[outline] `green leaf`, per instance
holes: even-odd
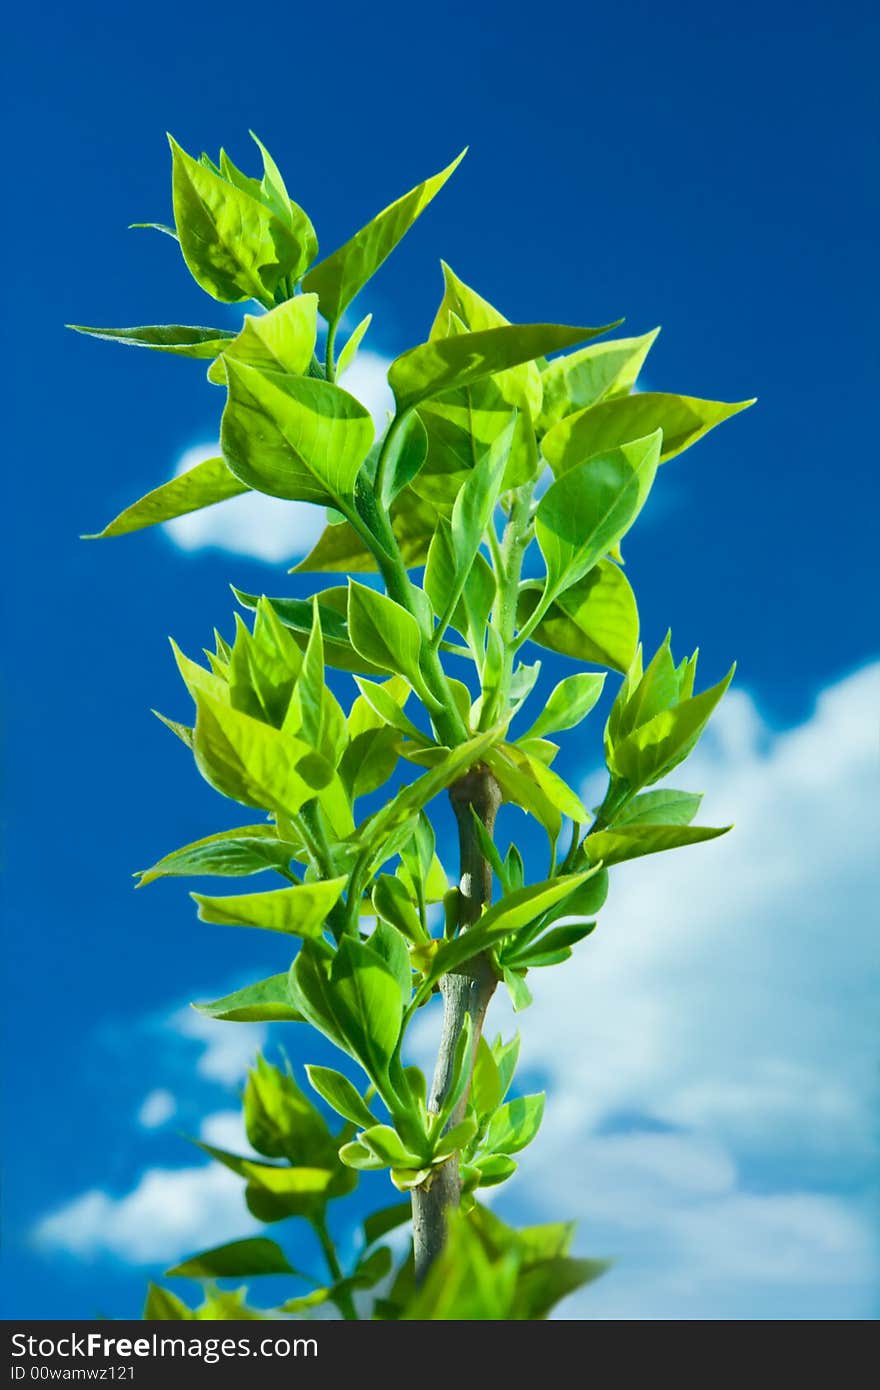
[[[603,333],[612,325],[595,328],[540,324],[508,325],[431,341],[409,350],[392,363],[388,376],[400,413],[421,401],[451,389],[468,385],[489,376]]]
[[[565,677],[553,690],[547,700],[544,709],[525,735],[519,740],[543,737],[545,733],[565,730],[577,726],[596,703],[602,692],[605,676],[585,673]]]
[[[389,449],[382,494],[379,499],[380,507],[388,507],[419,473],[426,459],[428,450],[428,438],[424,425],[416,412],[405,417],[400,427],[396,430]]]
[[[491,729],[447,752],[438,763],[413,783],[401,789],[392,800],[379,810],[359,827],[354,843],[361,848],[368,848],[378,853],[393,832],[403,826],[436,795],[447,788],[459,775],[479,761],[498,737],[498,729]]]
[[[486,758],[502,789],[504,800],[518,806],[532,816],[546,829],[552,847],[561,832],[563,815],[570,815],[576,820],[582,821],[588,818],[581,802],[571,788],[542,762],[517,745],[506,744],[501,748],[491,749]]]
[[[591,917],[598,913],[606,901],[609,887],[609,877],[605,868],[593,874],[558,905],[553,914],[552,921],[562,917],[574,917],[581,918]]]
[[[225,385],[227,380],[225,364],[230,358],[263,371],[280,373],[305,374],[310,364],[317,336],[317,299],[311,295],[296,295],[262,316],[245,315],[243,327],[235,338],[222,346],[222,359],[215,362],[208,370],[208,379],[215,384]]]
[[[353,497],[355,480],[373,442],[374,428],[369,412],[355,398],[334,384],[312,378],[283,376],[265,372],[227,358],[229,395],[221,424],[221,441],[224,457],[235,476],[250,487],[273,496],[334,506]]]
[[[513,935],[569,895],[589,875],[582,873],[549,879],[513,892],[488,909],[476,924],[457,937],[441,944],[433,959],[430,971],[420,989],[417,997],[426,997],[433,985],[445,974],[455,969],[504,937]]]
[[[661,711],[613,744],[610,754],[609,769],[614,775],[625,780],[634,789],[656,782],[686,758],[695,745],[730,683],[735,670],[735,664],[722,681],[700,694]]]
[[[341,377],[344,373],[353,364],[359,347],[372,321],[372,314],[367,314],[352,331],[339,355],[336,367],[337,378]]]
[[[335,1019],[352,1055],[358,1060],[373,1080],[385,1078],[399,1037],[404,1003],[398,978],[389,963],[368,945],[346,936],[340,944],[332,963],[329,980],[330,992]]]
[[[272,232],[273,216],[268,208],[203,164],[193,159],[169,136],[173,160],[172,190],[176,229],[184,259],[195,281],[218,301],[231,303],[253,298],[265,303],[279,277],[289,268],[280,262]]]
[[[214,924],[247,926],[298,935],[302,937],[320,937],[328,914],[339,899],[348,879],[343,877],[258,893],[219,897],[211,897],[195,893],[191,894],[198,907],[200,920]]]
[[[446,1130],[439,1139],[432,1155],[434,1164],[444,1161],[454,1153],[466,1149],[475,1135],[477,1130],[476,1120],[471,1117],[466,1119]]]
[[[630,801],[612,818],[614,828],[646,823],[650,825],[689,825],[697,813],[703,798],[701,794],[681,792],[668,789],[663,789],[641,794]]]
[[[383,727],[368,730],[351,740],[339,764],[339,774],[352,802],[384,785],[392,775],[399,761],[400,737],[394,729]]]
[[[376,1122],[367,1105],[351,1081],[341,1073],[330,1068],[306,1064],[306,1070],[309,1081],[315,1090],[336,1112],[362,1129],[371,1128]]]
[[[337,322],[362,287],[372,276],[454,171],[464,155],[464,150],[455,160],[438,174],[420,184],[381,212],[341,247],[307,273],[303,282],[303,289],[318,294],[321,312],[329,322]]]
[[[548,432],[542,443],[542,452],[558,477],[593,456],[662,430],[663,436],[659,459],[660,464],[674,457],[694,443],[714,427],[753,404],[753,400],[731,404],[675,395],[645,392],[599,403],[564,419]]]
[[[306,941],[293,963],[289,975],[289,992],[293,1005],[313,1027],[319,1030],[343,1051],[348,1051],[335,1010],[334,992],[331,988],[329,976],[329,961],[325,952],[319,950],[314,943]]]
[[[505,965],[515,967],[538,968],[555,964],[571,955],[571,947],[592,933],[595,928],[595,922],[581,922],[554,928],[538,938],[531,940],[524,946],[502,951],[502,960]]]
[[[684,825],[639,823],[634,825],[619,825],[613,829],[590,834],[584,842],[585,852],[590,862],[608,866],[643,856],[714,839],[728,832],[732,827],[713,828]]]
[[[223,794],[252,807],[293,815],[316,794],[316,780],[326,785],[333,771],[305,744],[202,693],[196,693],[197,715],[193,746],[196,764],[204,778]]]
[[[451,518],[451,538],[456,567],[456,578],[461,579],[470,571],[496,506],[512,441],[516,418],[515,413],[474,467],[456,498]]]
[[[289,197],[280,171],[266,148],[252,130],[250,135],[260,151],[264,173],[259,188],[260,200],[272,211],[277,220],[272,225],[272,233],[281,261],[289,278],[295,283],[318,253],[318,243],[314,228],[307,214]]]
[[[363,1223],[363,1230],[366,1243],[369,1246],[387,1234],[410,1220],[412,1213],[411,1203],[408,1201],[400,1203],[396,1203],[373,1213],[366,1217]]]
[[[218,356],[235,336],[233,331],[199,326],[165,325],[156,325],[114,329],[90,327],[69,323],[68,328],[93,337],[156,350],[196,359],[212,360]]]
[[[409,941],[418,944],[426,940],[426,934],[407,890],[401,880],[395,877],[383,874],[377,878],[373,888],[372,897],[373,907],[380,918],[389,923],[405,936]]]
[[[275,825],[262,824],[239,827],[201,839],[165,856],[150,868],[139,873],[139,888],[165,876],[246,876],[270,869],[286,868],[299,853],[300,847],[279,839]]]
[[[545,1319],[556,1304],[579,1288],[594,1281],[608,1270],[611,1262],[606,1260],[558,1257],[553,1259],[541,1262],[523,1272],[518,1280],[514,1317],[531,1320]]]
[[[520,769],[526,772],[538,786],[546,799],[558,813],[580,823],[584,823],[590,818],[581,800],[563,778],[540,760],[532,755],[521,746],[506,746],[505,751],[509,751],[519,764]]]
[[[607,666],[614,670],[627,671],[638,644],[639,619],[635,596],[623,571],[610,560],[600,560],[598,565],[556,598],[530,636],[532,641],[576,660]],[[520,590],[517,621],[520,628],[525,625],[540,601],[543,585],[529,580]]]
[[[514,1012],[520,1013],[532,1004],[533,998],[530,990],[525,981],[526,969],[503,967],[502,977],[508,991]]]
[[[538,423],[540,432],[544,433],[564,417],[608,398],[626,394],[632,389],[646,357],[659,332],[655,330],[640,337],[619,339],[587,346],[575,353],[557,358],[550,362],[542,373],[543,403]]]
[[[388,597],[350,579],[348,605],[348,629],[353,646],[368,661],[394,674],[403,674],[417,689],[422,683],[419,661],[421,642],[419,628],[415,618],[405,609]]]
[[[196,1279],[209,1279],[225,1277],[244,1277],[273,1274],[296,1274],[281,1248],[272,1240],[262,1237],[234,1241],[202,1252],[187,1259],[166,1271],[166,1277],[184,1277]]]
[[[225,1021],[244,1022],[279,1022],[286,1021],[303,1022],[303,1015],[291,1004],[287,971],[243,988],[211,1003],[193,1005],[196,1011],[207,1017]]]
[[[324,645],[324,656],[327,664],[338,669],[370,675],[385,674],[380,669],[360,656],[350,643],[344,614],[347,609],[348,588],[338,588],[325,591],[317,595]],[[311,634],[313,615],[313,605],[305,600],[289,598],[263,598],[262,602],[269,605],[283,625],[292,633],[297,644],[304,649]],[[257,596],[233,589],[237,599],[245,608],[256,609],[260,601]],[[332,606],[338,599],[342,605],[342,612]]]
[[[422,1166],[419,1156],[407,1149],[396,1130],[387,1124],[374,1124],[359,1136],[359,1142],[386,1165],[397,1168],[418,1168]]]
[[[85,539],[109,538],[130,533],[207,507],[249,491],[248,486],[235,477],[222,458],[212,458],[199,463],[185,473],[154,489],[122,512],[100,532],[81,537]]]
[[[535,1094],[510,1100],[498,1110],[491,1120],[485,1141],[487,1150],[494,1153],[512,1154],[524,1148],[535,1138],[543,1117],[545,1098],[543,1094]]]
[[[256,1151],[270,1158],[280,1158],[306,1169],[333,1169],[336,1161],[337,1140],[332,1135],[323,1116],[297,1084],[289,1068],[283,1070],[269,1063],[262,1055],[258,1055],[255,1066],[249,1072],[244,1098],[244,1116],[247,1139]]]
[[[473,1166],[478,1176],[478,1184],[479,1188],[497,1186],[510,1178],[517,1169],[517,1162],[505,1154],[488,1154],[477,1157],[473,1162]]]
[[[555,597],[590,571],[623,536],[635,520],[646,500],[655,476],[661,445],[661,434],[657,433],[594,456],[557,479],[542,497],[535,518],[536,537],[547,565],[547,592]]]
[[[147,1321],[164,1320],[196,1320],[196,1314],[178,1297],[169,1291],[151,1282],[148,1286],[147,1296],[143,1315],[143,1319]]]

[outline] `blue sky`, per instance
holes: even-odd
[[[202,1243],[244,1231],[236,1185],[205,1172],[178,1132],[234,1135],[235,1085],[259,1037],[233,1027],[202,1031],[184,1006],[281,967],[276,943],[197,924],[181,884],[132,893],[130,873],[169,849],[236,820],[147,711],[187,712],[165,637],[194,653],[232,618],[228,586],[291,593],[276,524],[254,515],[99,545],[76,541],[175,470],[185,452],[216,440],[220,396],[196,365],[76,339],[62,323],[235,322],[190,282],[171,240],[125,226],[170,215],[167,128],[189,149],[227,147],[240,164],[250,159],[248,126],[268,143],[328,251],[381,206],[471,144],[462,169],[361,300],[375,315],[359,390],[375,404],[383,359],[424,338],[440,292],[439,256],[512,318],[601,323],[625,314],[627,333],[664,325],[644,378],[651,387],[760,404],[671,465],[626,551],[649,645],[672,626],[678,650],[700,645],[707,680],[739,658],[737,687],[686,786],[706,790],[707,821],[737,820],[736,834],[717,844],[621,871],[601,928],[566,969],[545,973],[538,1002],[522,1021],[527,1074],[551,1090],[548,1124],[505,1203],[512,1218],[580,1216],[582,1249],[619,1257],[614,1273],[567,1308],[567,1317],[861,1318],[876,1310],[876,1033],[869,859],[878,675],[872,608],[877,496],[870,407],[876,375],[876,183],[867,173],[878,21],[867,4],[554,6],[535,24],[509,5],[351,5],[248,27],[242,7],[157,4],[145,11],[105,4],[49,5],[15,19],[7,91],[10,100],[7,378],[12,375],[6,597],[5,1315],[54,1317],[136,1313],[146,1274]],[[566,770],[589,787],[599,743],[565,747]],[[290,558],[304,547],[303,517],[285,520]]]

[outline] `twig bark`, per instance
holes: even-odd
[[[458,824],[460,857],[459,930],[465,930],[479,919],[484,905],[491,900],[492,869],[482,852],[473,819],[475,813],[491,836],[501,801],[501,790],[491,770],[479,764],[451,786],[449,795]],[[451,1082],[456,1047],[466,1016],[470,1016],[474,1045],[478,1039],[497,980],[486,956],[478,956],[459,971],[442,978],[443,1017],[440,1043],[428,1105],[433,1112],[438,1113]],[[433,1173],[431,1181],[412,1192],[414,1246],[416,1281],[421,1283],[445,1244],[448,1210],[459,1205],[461,1194],[457,1155]],[[447,1123],[450,1128],[463,1118],[467,1101],[467,1091]]]

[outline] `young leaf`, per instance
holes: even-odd
[[[173,159],[172,191],[176,229],[184,259],[195,281],[218,301],[231,303],[253,298],[265,303],[278,279],[289,267],[279,263],[272,235],[273,217],[270,210],[241,189],[190,156],[169,136]]]
[[[242,329],[232,341],[223,345],[222,360],[216,361],[208,371],[208,379],[216,384],[226,385],[225,363],[231,358],[263,371],[301,375],[307,371],[315,346],[317,331],[317,299],[311,295],[296,295],[262,316],[245,315]]]
[[[288,972],[284,972],[239,990],[211,1003],[192,1005],[195,1010],[207,1017],[225,1021],[242,1022],[279,1022],[284,1021],[303,1022],[303,1015],[291,1003],[288,979]]]
[[[609,768],[615,776],[625,779],[634,789],[656,782],[686,758],[698,740],[710,717],[729,685],[735,670],[734,665],[723,680],[709,689],[660,712],[613,744]]]
[[[373,1154],[385,1164],[397,1168],[419,1168],[421,1165],[419,1156],[408,1150],[393,1127],[382,1124],[374,1124],[359,1136],[359,1142],[369,1149]]]
[[[417,997],[426,997],[431,987],[445,974],[457,968],[505,936],[513,935],[566,897],[589,876],[581,873],[547,880],[519,890],[507,896],[487,910],[476,924],[454,939],[443,943],[435,954],[430,971],[420,989]]]
[[[328,914],[339,899],[348,879],[343,877],[260,893],[219,897],[191,894],[198,907],[200,920],[214,924],[247,926],[288,933],[304,937],[320,937]]]
[[[638,823],[631,825],[619,825],[610,830],[600,831],[587,837],[584,843],[585,852],[590,862],[608,866],[643,856],[714,839],[728,832],[732,827],[713,828],[684,825]]]
[[[579,580],[598,563],[629,529],[645,502],[653,482],[660,454],[661,436],[658,432],[595,456],[557,478],[541,499],[535,518],[536,537],[547,565],[547,593],[554,597]]]
[[[205,694],[196,693],[197,715],[193,745],[196,764],[204,778],[221,793],[247,805],[291,816],[332,778],[332,770],[306,744],[236,710]]]
[[[376,1123],[375,1118],[351,1081],[341,1073],[330,1068],[306,1064],[306,1070],[309,1081],[317,1093],[341,1116],[357,1125],[359,1129],[368,1129]]]
[[[281,1274],[294,1275],[298,1272],[293,1268],[277,1243],[263,1236],[235,1241],[204,1251],[187,1259],[166,1271],[166,1277],[182,1277],[196,1279],[206,1279]]]
[[[434,1164],[444,1161],[455,1152],[465,1149],[470,1143],[476,1134],[477,1126],[474,1118],[469,1117],[444,1132],[435,1146],[432,1157]]]
[[[516,944],[511,949],[503,949],[501,957],[504,966],[535,968],[553,964],[571,955],[571,947],[592,933],[595,928],[595,922],[581,922],[555,928],[521,947]]]
[[[382,492],[379,498],[380,506],[388,507],[419,473],[426,459],[428,450],[428,438],[424,425],[417,413],[413,412],[404,418],[400,428],[396,430],[389,451]]]
[[[590,345],[574,353],[554,359],[542,372],[543,402],[538,423],[540,432],[544,433],[564,417],[611,397],[626,394],[632,389],[644,361],[660,330],[656,329],[640,337],[619,339]]]
[[[370,675],[385,673],[357,653],[349,641],[345,612],[347,605],[347,588],[323,590],[317,596],[324,646],[324,656],[327,664],[338,669]],[[297,644],[304,649],[310,637],[313,621],[313,605],[305,600],[289,598],[264,599],[262,603],[269,605],[280,621],[292,634]],[[256,609],[260,601],[257,596],[233,589],[237,599],[245,608]],[[339,601],[342,606],[341,611],[332,605]]]
[[[388,1066],[399,1038],[403,1007],[403,999],[397,976],[387,962],[367,945],[346,936],[342,941],[332,963],[329,980],[330,995],[334,1015],[348,1048],[375,1082],[387,1077]]]
[[[464,150],[453,162],[438,174],[418,185],[381,212],[346,243],[309,271],[303,282],[304,290],[318,294],[321,314],[331,323],[336,323],[362,287],[372,276],[454,171],[464,156]]]
[[[139,873],[139,888],[160,878],[170,876],[246,876],[270,869],[284,869],[300,852],[300,846],[280,840],[275,825],[262,824],[239,827],[204,838],[166,855],[150,868]]]
[[[606,332],[614,324],[596,328],[566,326],[550,324],[505,325],[505,326],[433,340],[405,352],[392,363],[388,376],[400,413],[421,401],[451,389],[468,385],[496,373]]]
[[[151,1282],[148,1285],[147,1297],[142,1318],[147,1321],[160,1320],[195,1320],[198,1315],[173,1293]]]
[[[680,792],[669,789],[663,789],[641,794],[630,801],[612,818],[614,828],[646,823],[650,825],[689,825],[697,813],[703,798],[701,794]]]
[[[253,489],[282,498],[334,505],[353,497],[355,479],[373,441],[374,427],[368,411],[351,395],[329,382],[265,372],[226,358],[229,393],[221,424],[222,453],[234,475]]]
[[[418,944],[426,940],[426,934],[408,893],[400,879],[382,873],[377,879],[374,886],[372,896],[373,907],[380,918],[394,927],[410,942]]]
[[[507,988],[514,1012],[519,1013],[529,1007],[533,1001],[532,995],[525,981],[526,970],[521,968],[503,967],[502,977]]]
[[[352,365],[356,357],[358,349],[372,321],[372,314],[367,314],[358,324],[351,333],[338,357],[336,372],[338,378],[342,376]]]
[[[418,624],[409,612],[387,596],[354,581],[349,580],[348,628],[352,644],[361,655],[372,663],[394,674],[403,674],[417,689],[422,682],[419,664],[421,641]]]
[[[545,1098],[542,1093],[518,1098],[506,1103],[493,1117],[488,1128],[485,1144],[488,1152],[511,1154],[519,1151],[531,1143],[538,1131],[543,1115]]]
[[[212,458],[198,464],[188,471],[153,490],[124,510],[100,532],[81,537],[85,539],[108,538],[127,534],[204,508],[245,493],[251,489],[232,473],[222,458]]]
[[[547,700],[544,709],[525,735],[518,740],[538,738],[549,732],[562,731],[576,726],[595,705],[602,692],[605,676],[584,673],[566,677],[554,688]]]
[[[717,425],[753,404],[751,400],[731,404],[668,394],[646,392],[602,402],[565,418],[548,432],[542,443],[542,450],[557,478],[596,454],[620,447],[626,443],[662,430],[662,444],[658,462],[663,463],[683,451]]]
[[[177,325],[156,325],[114,329],[91,327],[75,324],[68,324],[69,329],[97,338],[160,351],[196,359],[213,360],[224,350],[235,336],[231,330]]]
[[[578,582],[559,594],[530,636],[532,641],[579,661],[602,665],[623,672],[629,667],[638,644],[639,618],[635,597],[628,581],[622,570],[610,560],[603,559]],[[528,581],[520,588],[517,620],[520,628],[525,626],[541,599],[542,587],[538,582]]]

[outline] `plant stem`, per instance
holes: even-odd
[[[335,382],[335,369],[334,348],[338,322],[336,320],[328,322],[325,351],[325,362],[324,367],[326,379],[331,382]]]
[[[313,1221],[313,1228],[318,1238],[334,1285],[338,1284],[345,1278],[337,1256],[335,1246],[325,1221],[322,1217]],[[338,1292],[334,1300],[344,1320],[359,1320],[350,1290],[346,1289]]]
[[[489,768],[478,764],[450,787],[450,797],[458,826],[460,853],[459,930],[465,930],[479,920],[485,904],[491,900],[493,870],[482,852],[473,821],[472,807],[491,837],[501,799],[501,789]],[[428,1103],[429,1111],[438,1114],[451,1082],[456,1047],[466,1016],[470,1016],[474,1050],[482,1030],[485,1015],[497,982],[488,958],[483,955],[442,978],[443,1017],[441,1039]],[[445,1244],[448,1211],[459,1205],[461,1193],[457,1155],[434,1172],[430,1181],[412,1192],[416,1282],[422,1282]],[[467,1102],[467,1091],[447,1122],[450,1129],[463,1118]]]

